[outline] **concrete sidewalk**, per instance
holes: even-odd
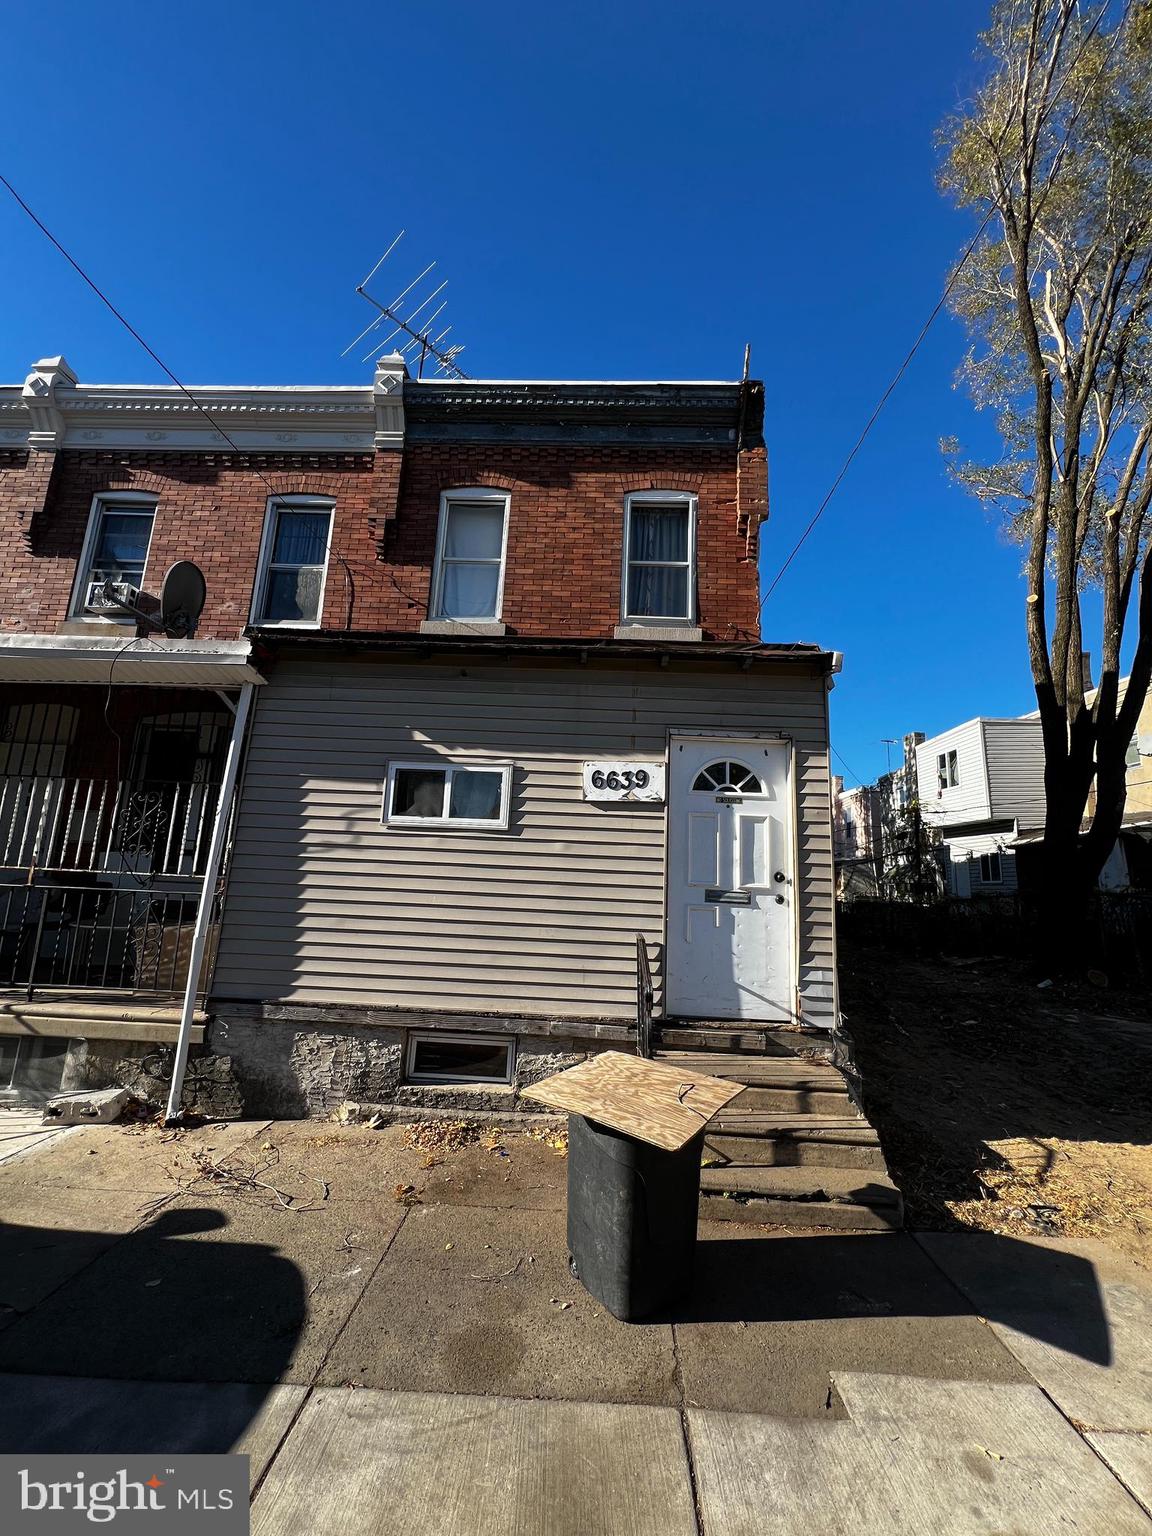
[[[520,1136],[432,1156],[406,1145],[404,1132],[247,1123],[167,1137],[152,1128],[86,1127],[0,1168],[0,1450],[248,1450],[253,1458],[257,1531],[612,1533],[893,1532],[1152,1532],[1138,1501],[1152,1502],[1152,1299],[1146,1274],[1093,1245],[1024,1242],[983,1234],[802,1235],[705,1222],[692,1302],[644,1325],[619,1324],[570,1277],[564,1234],[565,1161],[550,1148]],[[254,1183],[221,1175],[262,1170]]]
[[[368,1389],[275,1387],[265,1396],[241,1384],[206,1386],[7,1376],[1,1379],[4,1449],[44,1449],[46,1435],[76,1451],[124,1449],[144,1421],[171,1426],[155,1449],[217,1448],[223,1428],[249,1420],[232,1447],[251,1456],[254,1532],[259,1536],[731,1536],[902,1535],[947,1530],[951,1536],[1046,1536],[1064,1529],[1086,1536],[1151,1536],[1152,1523],[1135,1498],[1148,1498],[1147,1437],[1125,1436],[1126,1452],[1101,1459],[1037,1386],[943,1383],[896,1375],[844,1373],[832,1381],[848,1418],[819,1421],[633,1405],[547,1401],[460,1394],[392,1393]]]

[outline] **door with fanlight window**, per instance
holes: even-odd
[[[795,897],[790,743],[776,739],[725,739],[674,736],[670,748],[665,1013],[671,1017],[776,1021],[792,1018]]]

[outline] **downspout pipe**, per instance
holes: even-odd
[[[241,757],[255,686],[251,682],[243,684],[235,711],[233,727],[225,761],[216,816],[208,851],[200,901],[195,924],[164,1124],[177,1124],[181,1114],[181,1103],[198,990],[198,984],[212,921],[215,891],[223,858],[232,811]]]

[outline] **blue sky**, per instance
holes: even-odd
[[[984,0],[898,0],[725,7],[639,0],[493,4],[199,3],[193,8],[125,0],[56,0],[5,8],[0,167],[185,382],[360,382],[370,366],[339,354],[368,318],[353,288],[400,227],[409,233],[389,264],[398,287],[436,258],[467,372],[486,377],[736,378],[746,340],[766,385],[772,509],[761,566],[770,578],[791,548],[933,304],[971,227],[935,191],[933,129],[968,89]],[[833,702],[833,742],[854,781],[884,769],[883,737],[1034,707],[1024,648],[1019,553],[946,477],[937,440],[950,432],[978,443],[990,430],[952,385],[964,335],[942,317],[827,512],[764,611],[765,638],[815,640],[846,655]],[[63,351],[84,381],[155,380],[158,372],[9,200],[0,209],[0,378],[17,382],[35,358]]]

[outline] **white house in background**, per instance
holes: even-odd
[[[1040,723],[1037,718],[974,719],[925,740],[915,748],[922,818],[928,828],[941,834],[945,858],[945,873],[949,895],[964,897],[981,893],[1014,892],[1018,887],[1015,844],[1022,833],[1043,827],[1045,813],[1043,748]]]

